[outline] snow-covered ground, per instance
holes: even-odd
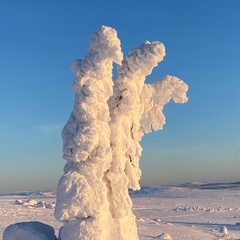
[[[195,183],[193,184],[186,184],[180,187],[144,187],[139,191],[131,193],[134,205],[133,211],[137,217],[137,221],[140,239],[167,239],[160,236],[164,233],[169,234],[173,240],[201,240],[240,239],[240,201],[240,184],[209,184]],[[20,192],[22,193],[0,194],[0,235],[2,236],[4,229],[9,225],[18,222],[35,221],[39,221],[52,226],[55,230],[57,236],[61,224],[53,217],[53,208],[56,197],[55,193],[47,192]]]

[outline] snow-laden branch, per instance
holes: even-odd
[[[167,75],[161,80],[155,81],[150,84],[145,84],[140,96],[142,108],[141,116],[140,120],[141,127],[145,133],[151,132],[151,128],[156,131],[162,129],[165,122],[165,117],[162,112],[164,105],[168,103],[172,98],[175,103],[185,103],[188,99],[186,95],[188,88],[187,84],[180,79],[176,77]]]
[[[165,55],[165,49],[163,44],[159,42],[151,42],[147,41],[138,48],[131,50],[128,56],[123,61],[121,66],[118,66],[118,75],[114,82],[114,93],[109,102],[111,117],[110,128],[114,130],[111,135],[112,152],[113,156],[111,166],[107,176],[110,181],[111,193],[111,198],[113,202],[114,216],[118,218],[131,214],[132,203],[128,193],[128,188],[139,189],[140,187],[138,183],[141,175],[141,171],[139,167],[139,159],[142,149],[138,141],[143,137],[138,134],[141,106],[141,100],[140,95],[143,89],[146,76],[151,74],[153,68],[162,60]]]

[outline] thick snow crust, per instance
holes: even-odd
[[[75,75],[73,86],[75,97],[74,107],[70,117],[62,132],[63,144],[63,158],[67,160],[62,178],[59,180],[55,213],[56,218],[63,222],[64,226],[61,232],[61,240],[104,240],[108,239],[121,240],[137,240],[138,236],[135,216],[132,212],[132,202],[129,196],[128,188],[135,190],[140,189],[139,182],[141,174],[139,163],[142,149],[139,143],[144,134],[156,130],[161,130],[166,121],[162,112],[164,105],[172,99],[179,104],[187,101],[186,93],[189,87],[181,80],[172,76],[166,76],[161,80],[148,84],[144,84],[145,79],[165,56],[165,49],[163,44],[159,42],[151,42],[147,41],[138,48],[131,50],[128,56],[124,59],[116,31],[110,27],[102,26],[91,38],[87,56],[81,60],[75,60],[71,68]],[[117,64],[118,76],[112,79],[113,61]]]

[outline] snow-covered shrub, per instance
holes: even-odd
[[[145,41],[139,48],[131,50],[128,56],[124,59],[121,50],[120,41],[115,30],[109,27],[102,26],[91,38],[88,54],[81,60],[75,60],[71,68],[75,75],[73,86],[75,97],[74,107],[69,119],[62,132],[63,144],[63,158],[67,160],[64,170],[64,174],[59,181],[57,193],[57,199],[55,211],[55,217],[64,223],[60,236],[62,240],[104,240],[108,239],[121,240],[138,240],[136,219],[132,211],[132,202],[129,196],[128,188],[135,190],[140,189],[139,181],[141,174],[139,163],[142,149],[139,143],[145,133],[149,133],[153,130],[161,130],[166,121],[162,112],[164,105],[172,99],[177,103],[183,103],[187,101],[186,94],[188,87],[182,80],[172,76],[166,76],[161,80],[155,81],[150,84],[144,84],[145,79],[165,56],[165,48],[162,43]],[[118,76],[112,79],[113,61],[117,64]]]
[[[9,226],[4,230],[3,235],[3,240],[57,240],[56,235],[55,237],[54,229],[50,226],[40,222],[21,222]]]

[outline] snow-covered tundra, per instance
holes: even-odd
[[[70,117],[62,132],[63,144],[63,158],[67,160],[64,170],[64,174],[59,181],[57,192],[57,199],[55,211],[55,217],[62,222],[64,226],[61,231],[61,240],[104,240],[108,239],[121,240],[134,240],[138,239],[136,219],[132,211],[132,202],[129,196],[128,189],[136,190],[140,188],[139,183],[141,172],[139,165],[139,159],[142,149],[139,143],[144,134],[156,130],[161,130],[165,122],[165,118],[162,112],[164,105],[172,99],[177,103],[183,103],[187,101],[186,94],[188,87],[182,80],[172,76],[166,76],[161,80],[155,81],[150,84],[144,84],[146,76],[152,73],[152,69],[165,57],[165,49],[163,43],[146,41],[138,48],[131,50],[128,56],[124,59],[117,33],[113,28],[102,26],[91,38],[88,54],[81,60],[75,60],[72,65],[72,70],[75,75],[73,86],[75,97],[74,107]],[[118,76],[113,79],[112,73],[113,63],[117,64]]]
[[[130,191],[130,195],[133,201],[133,211],[136,216],[139,238],[141,240],[156,240],[165,239],[170,236],[173,240],[235,240],[240,239],[240,210],[239,206],[240,190],[240,183],[226,184],[197,183],[184,184],[180,187],[165,186],[153,187],[143,187],[138,191]],[[28,193],[25,192],[21,193],[12,193],[0,194],[0,239],[7,240],[34,240],[50,240],[52,235],[48,230],[37,225],[34,228],[31,223],[37,221],[52,226],[57,237],[62,224],[53,215],[53,209],[45,207],[40,207],[33,205],[18,204],[19,201],[24,203],[31,199],[37,202],[43,201],[50,203],[54,202],[56,198],[55,193],[47,192],[36,192]],[[22,228],[20,223],[16,229],[14,225],[20,222],[27,223],[26,227]],[[11,223],[12,227],[10,232],[8,227]],[[24,228],[27,231],[23,232]],[[32,234],[35,234],[34,239]]]

